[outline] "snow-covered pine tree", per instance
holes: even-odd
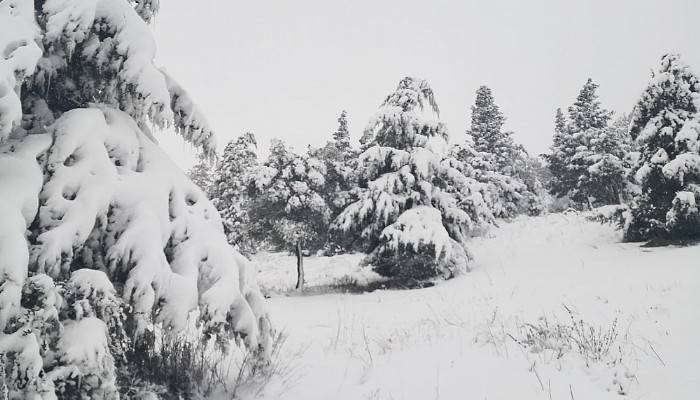
[[[574,136],[569,129],[568,122],[560,107],[557,108],[555,118],[555,128],[553,138],[553,143],[550,149],[550,153],[543,155],[547,163],[547,166],[551,173],[551,178],[548,189],[551,194],[558,197],[568,196],[569,192],[576,184],[578,177],[570,169],[571,160],[575,153],[577,146]]]
[[[348,125],[347,112],[343,109],[338,119],[338,128],[333,134],[333,142],[335,146],[341,153],[346,154],[351,153],[350,135]]]
[[[585,131],[592,128],[602,128],[606,127],[613,113],[601,107],[596,91],[599,85],[595,84],[591,78],[588,78],[586,82],[580,91],[575,102],[568,108],[569,122],[568,126],[570,131],[574,133]]]
[[[499,172],[511,176],[513,175],[513,161],[516,150],[516,146],[512,137],[512,132],[502,130],[505,122],[505,118],[494,100],[491,89],[486,86],[482,86],[477,89],[475,103],[471,108],[471,124],[467,134],[472,137],[474,148],[477,152],[482,153],[489,163]]]
[[[274,139],[271,144],[269,156],[263,164],[253,172],[248,183],[251,199],[250,208],[250,232],[253,237],[278,249],[292,250],[299,242],[305,249],[320,250],[326,242],[331,212],[321,193],[325,184],[325,166],[321,161],[307,154],[299,155],[288,149],[281,140]]]
[[[267,348],[269,324],[262,297],[247,271],[248,263],[227,244],[218,213],[199,188],[189,181],[159,148],[149,128],[171,127],[209,156],[214,154],[214,134],[183,88],[153,64],[155,45],[148,24],[159,2],[116,0],[82,1],[55,1],[1,0],[0,5],[0,132],[0,336],[8,398],[117,398],[117,340],[110,332],[121,323],[128,333],[120,337],[138,340],[158,323],[175,333],[186,326],[190,312],[195,310],[206,334],[217,334],[222,344],[235,335],[243,338],[250,349]],[[123,303],[123,317],[115,310]]]
[[[489,203],[495,216],[502,218],[509,218],[524,212],[538,213],[539,195],[535,192],[541,190],[541,184],[535,176],[522,168],[529,168],[531,162],[530,157],[522,146],[515,143],[512,137],[513,132],[503,130],[505,118],[495,101],[490,88],[482,86],[477,90],[475,103],[471,109],[471,119],[470,128],[466,131],[466,142],[452,150],[453,154],[466,164],[470,165],[475,171],[474,178],[488,185]]]
[[[659,239],[694,238],[700,236],[700,213],[697,206],[700,201],[700,85],[698,78],[676,53],[662,56],[660,65],[653,71],[651,80],[633,111],[630,133],[641,153],[633,171],[636,180],[641,186],[641,192],[633,200],[630,217],[625,230],[625,239],[632,241]]]
[[[257,142],[254,135],[249,132],[227,143],[217,165],[212,182],[209,188],[209,196],[212,202],[219,212],[221,217],[228,242],[244,254],[253,254],[256,250],[255,242],[249,234],[250,221],[249,214],[249,208],[251,201],[248,191],[248,183],[258,167],[258,160],[256,152]]]
[[[326,171],[325,176],[325,182],[322,194],[331,210],[332,219],[354,199],[351,189],[356,186],[357,178],[356,168],[358,152],[351,146],[348,125],[347,112],[343,110],[338,119],[338,127],[331,139],[322,148],[309,150],[310,157],[319,159],[324,163]]]
[[[585,154],[576,154],[580,152],[587,153],[588,149],[585,137],[585,132],[591,129],[605,129],[613,113],[602,108],[596,92],[598,86],[589,78],[580,91],[575,102],[568,108],[568,119],[566,119],[560,109],[557,109],[555,120],[555,131],[550,153],[545,156],[549,168],[552,174],[552,180],[549,190],[551,194],[560,197],[571,196],[577,187],[580,177],[585,174],[588,166],[584,161],[586,159]],[[586,204],[588,199],[579,197],[575,200],[579,203]]]
[[[332,229],[354,238],[359,246],[369,253],[365,261],[373,266],[379,273],[390,276],[421,278],[436,276],[450,277],[467,269],[469,256],[465,244],[472,227],[477,224],[476,215],[488,214],[484,202],[474,202],[474,214],[470,215],[460,207],[455,192],[479,199],[476,182],[467,178],[451,164],[457,162],[446,157],[448,133],[444,124],[439,121],[439,110],[431,88],[425,80],[408,77],[401,80],[396,90],[388,96],[365,130],[365,137],[372,138],[371,145],[360,156],[360,181],[359,200],[349,205],[335,220]]]
[[[624,203],[627,197],[627,176],[629,168],[626,162],[631,142],[628,131],[630,121],[629,117],[624,116],[617,119],[609,126],[602,128],[592,128],[582,132],[581,137],[582,145],[572,159],[572,163],[584,167],[575,187],[570,193],[572,199],[581,203],[587,203],[592,207]]]

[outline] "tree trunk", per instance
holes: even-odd
[[[296,286],[296,289],[303,292],[304,280],[303,255],[302,250],[301,241],[297,241],[296,246],[297,268],[297,272],[298,278]]]

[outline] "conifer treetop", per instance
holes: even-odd
[[[333,138],[337,145],[341,144],[345,147],[346,146],[350,147],[350,136],[349,132],[347,116],[347,111],[343,110],[337,120],[339,125],[337,130],[333,134]]]
[[[374,145],[399,149],[409,150],[415,147],[431,147],[432,151],[442,152],[446,151],[446,143],[449,137],[446,126],[439,119],[439,109],[432,90],[427,81],[418,78],[406,77],[400,81],[395,91],[387,96],[377,112],[370,120],[361,139],[362,149],[365,150]]]
[[[572,132],[579,132],[587,130],[591,128],[604,128],[607,124],[613,113],[601,107],[601,103],[598,99],[596,91],[599,86],[589,77],[578,95],[576,100],[568,109],[570,124],[570,128]]]
[[[642,95],[633,112],[630,128],[630,133],[635,140],[653,117],[661,116],[668,123],[676,125],[694,115],[700,108],[700,82],[688,65],[683,62],[678,54],[667,54],[662,57],[660,64],[652,73],[652,78],[648,86]]]

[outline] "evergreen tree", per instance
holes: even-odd
[[[569,131],[575,133],[585,131],[592,128],[596,128],[601,129],[606,127],[612,115],[610,111],[603,109],[599,100],[596,91],[599,85],[595,84],[591,78],[589,78],[579,93],[575,102],[568,108],[569,118]]]
[[[598,135],[587,132],[592,129],[603,130],[607,128],[608,122],[612,115],[610,111],[603,109],[596,93],[598,86],[589,78],[580,91],[575,101],[568,109],[568,119],[566,119],[560,109],[557,109],[555,120],[555,130],[550,154],[544,156],[552,176],[549,189],[551,194],[560,197],[568,196],[578,203],[588,204],[588,198],[586,194],[577,190],[581,177],[587,174],[587,169],[591,160],[588,137]]]
[[[477,90],[475,103],[471,108],[472,113],[471,118],[471,124],[470,128],[466,133],[472,137],[475,151],[484,154],[498,171],[509,175],[513,174],[512,164],[513,156],[516,150],[516,146],[512,138],[512,132],[504,131],[502,129],[505,119],[499,108],[495,103],[491,90],[487,86],[482,86]]]
[[[262,298],[246,261],[226,243],[218,213],[201,190],[182,174],[158,145],[151,128],[170,127],[210,158],[216,153],[214,132],[185,90],[154,64],[156,46],[148,23],[157,9],[157,0],[43,1],[0,1],[0,228],[0,350],[3,372],[3,398],[20,399],[119,399],[121,382],[129,382],[129,393],[143,385],[152,387],[149,376],[135,376],[134,368],[147,356],[137,349],[154,350],[154,335],[175,336],[195,321],[204,333],[192,338],[204,341],[214,336],[223,347],[242,343],[258,358],[269,351],[269,323]],[[198,388],[190,387],[172,397],[188,396]],[[187,386],[187,382],[177,382],[177,387]]]
[[[200,157],[195,165],[186,172],[189,179],[201,189],[201,190],[209,195],[213,180],[212,161],[204,157]]]
[[[581,136],[583,144],[572,158],[572,164],[584,166],[575,187],[570,194],[575,201],[588,203],[591,207],[612,204],[620,204],[625,201],[627,193],[627,176],[629,169],[626,163],[626,158],[630,150],[630,140],[628,130],[630,118],[624,116],[605,128],[592,128],[583,132]]]
[[[522,146],[515,143],[512,137],[512,132],[503,130],[505,118],[496,104],[491,91],[488,87],[482,86],[477,90],[475,103],[472,107],[471,122],[470,127],[467,131],[467,141],[462,145],[452,151],[454,155],[474,169],[474,178],[488,185],[488,201],[496,217],[509,218],[523,212],[539,213],[540,205],[539,195],[535,191],[541,191],[541,184],[530,168],[530,157]]]
[[[341,152],[346,153],[350,151],[350,136],[348,126],[347,116],[347,112],[343,110],[340,115],[338,119],[338,128],[333,134],[333,142],[336,148],[338,148]]]
[[[271,142],[270,154],[264,164],[258,168],[249,180],[249,193],[252,200],[250,204],[250,233],[253,238],[265,242],[278,249],[293,250],[298,243],[307,250],[320,250],[326,242],[331,211],[322,195],[326,173],[324,163],[309,155],[298,155],[289,150],[282,141],[276,139]]]
[[[472,227],[478,223],[476,216],[488,212],[482,203],[474,203],[477,207],[471,215],[460,207],[456,194],[478,196],[475,181],[469,180],[452,165],[458,161],[446,157],[448,133],[444,124],[439,121],[439,110],[431,88],[425,80],[407,77],[401,80],[396,90],[386,98],[378,112],[368,123],[364,136],[373,139],[365,145],[369,147],[360,156],[360,179],[359,200],[349,205],[334,221],[333,229],[354,239],[359,246],[369,253],[365,261],[373,266],[382,275],[421,278],[438,275],[448,277],[467,269],[468,253],[464,243]]]
[[[325,177],[325,183],[321,193],[331,210],[331,219],[335,218],[347,205],[356,200],[353,190],[357,185],[357,160],[358,152],[351,147],[348,125],[347,112],[343,110],[338,119],[338,127],[326,145],[319,149],[309,149],[309,156],[320,160],[324,163],[326,172]],[[343,250],[341,245],[331,238],[332,252]]]
[[[697,77],[678,55],[668,54],[662,57],[660,65],[652,74],[651,80],[633,111],[630,132],[641,154],[633,170],[636,181],[641,185],[641,192],[633,200],[631,215],[626,227],[625,238],[631,241],[655,239],[700,237],[700,214],[697,207],[700,197],[700,126],[698,109],[700,104],[700,83]]]
[[[211,200],[220,213],[224,227],[229,243],[245,254],[252,254],[257,250],[254,242],[248,233],[250,223],[249,214],[250,199],[248,195],[248,183],[259,162],[255,151],[257,147],[257,142],[253,133],[247,133],[229,142],[225,148],[217,166],[209,192]]]

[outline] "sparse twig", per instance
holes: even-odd
[[[651,349],[663,366],[666,366],[666,364],[664,361],[657,352],[651,343],[652,342],[648,342],[649,346]]]

